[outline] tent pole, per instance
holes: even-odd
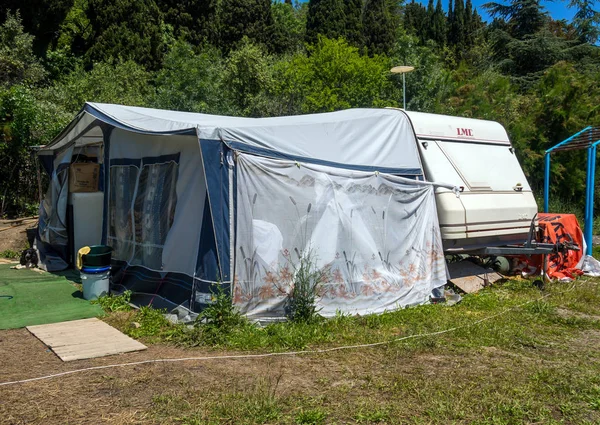
[[[587,150],[587,162],[586,185],[586,192],[585,213],[585,217],[584,232],[586,244],[587,246],[586,253],[588,256],[591,248],[591,237],[592,233],[591,229],[590,208],[590,191],[591,187],[592,167],[592,147],[590,146]]]
[[[549,201],[550,167],[550,153],[546,151],[545,158],[545,167],[544,190],[544,212],[547,213],[549,212]]]
[[[589,195],[589,233],[586,227],[586,232],[588,233],[589,241],[586,254],[591,256],[593,251],[593,236],[594,214],[595,183],[596,156],[596,147],[594,144],[591,149],[591,171]]]

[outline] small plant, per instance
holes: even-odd
[[[218,285],[216,291],[212,292],[213,303],[208,306],[201,312],[196,321],[196,328],[191,337],[197,343],[201,341],[210,344],[223,344],[226,340],[227,335],[231,333],[234,329],[240,329],[249,323],[233,304],[230,294],[220,285]]]
[[[14,250],[8,249],[7,250],[0,252],[0,257],[3,257],[9,259],[16,259],[20,257],[20,253]]]
[[[230,329],[244,323],[246,320],[240,313],[234,305],[230,295],[219,283],[215,292],[212,292],[212,297],[213,303],[206,307],[199,316],[197,320],[203,322],[207,325],[215,327],[219,329],[226,330]]]
[[[574,403],[567,402],[566,403],[560,404],[558,407],[562,415],[566,417],[570,417],[574,415],[577,411],[577,408],[572,404]]]
[[[128,335],[134,338],[157,336],[161,335],[165,329],[171,329],[169,328],[180,329],[175,325],[174,325],[165,317],[166,311],[165,309],[157,309],[147,306],[142,306],[136,313],[134,320],[140,326],[132,327],[126,331]]]
[[[358,422],[363,423],[375,423],[384,422],[389,420],[389,415],[386,411],[382,410],[377,410],[373,411],[361,411],[356,414],[355,418]]]
[[[327,274],[326,270],[317,268],[316,260],[311,250],[307,250],[303,256],[298,253],[299,261],[296,265],[292,263],[294,270],[294,274],[291,289],[286,299],[285,310],[286,316],[290,321],[308,323],[314,321],[318,316],[318,311],[315,303],[318,291],[320,286],[325,279]]]
[[[321,409],[314,409],[302,410],[297,414],[295,419],[297,424],[310,425],[317,425],[323,423],[327,417],[327,413]]]
[[[545,301],[540,300],[536,300],[527,306],[527,310],[532,313],[538,315],[550,315],[555,312],[555,308],[549,303]]]
[[[98,304],[102,307],[104,311],[109,312],[126,311],[130,311],[132,308],[130,302],[132,292],[128,290],[123,292],[123,294],[117,296],[109,295],[103,296],[97,299],[92,301],[92,304]]]

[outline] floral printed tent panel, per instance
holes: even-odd
[[[377,313],[427,301],[433,289],[445,285],[447,277],[434,196],[434,187],[429,183],[402,178],[382,173],[354,171],[292,161],[269,159],[240,153],[238,157],[237,180],[237,225],[235,261],[234,302],[249,317],[260,319],[283,317],[286,295],[290,290],[301,257],[312,256],[323,277],[318,289],[318,308],[323,316],[332,317],[337,311],[354,314]]]

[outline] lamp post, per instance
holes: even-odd
[[[398,73],[402,74],[403,82],[403,109],[407,110],[406,109],[406,89],[405,78],[405,74],[414,70],[414,67],[410,66],[395,66],[397,67],[393,67],[390,71],[391,73],[398,74]]]

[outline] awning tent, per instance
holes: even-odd
[[[260,318],[282,317],[286,296],[293,284],[295,267],[310,256],[324,279],[319,288],[319,307],[325,316],[340,311],[363,314],[423,302],[435,288],[445,284],[447,276],[437,220],[433,184],[425,182],[411,123],[402,111],[381,109],[357,109],[321,114],[258,119],[217,116],[94,103],[87,103],[70,125],[38,154],[52,178],[46,200],[42,203],[39,248],[48,268],[59,268],[64,259],[67,234],[65,215],[68,165],[81,153],[95,152],[101,165],[104,205],[102,242],[114,247],[115,272],[113,286],[131,289],[139,302],[196,312],[209,302],[217,282],[232,291],[234,302],[249,316]]]

